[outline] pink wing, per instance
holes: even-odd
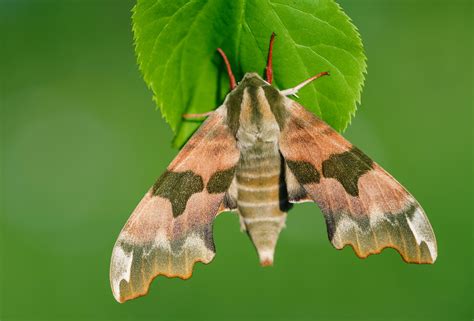
[[[352,246],[359,257],[364,258],[371,254],[379,253],[386,247],[396,248],[406,262],[421,263],[433,263],[437,255],[436,239],[430,224],[423,210],[414,197],[389,174],[362,152],[346,140],[324,122],[293,101],[287,100],[287,120],[280,137],[280,149],[287,165],[287,183],[291,201],[311,200],[318,204],[325,216],[330,241],[337,249],[341,249],[346,245]]]
[[[215,255],[215,251],[212,234],[212,223],[219,211],[225,208],[223,202],[225,194],[234,176],[234,170],[239,158],[236,142],[225,122],[226,109],[222,106],[210,116],[188,142],[169,166],[167,170],[147,193],[138,205],[122,230],[114,247],[111,261],[110,276],[112,290],[117,301],[122,302],[146,294],[153,279],[160,274],[170,277],[190,278],[194,262],[209,263]]]

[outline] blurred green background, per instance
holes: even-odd
[[[337,252],[328,242],[323,218],[316,206],[309,204],[298,205],[291,211],[278,245],[274,268],[260,268],[254,248],[245,234],[240,233],[237,215],[223,214],[215,222],[216,257],[212,265],[196,265],[194,277],[186,282],[177,279],[157,278],[148,296],[120,305],[112,297],[108,279],[109,261],[113,244],[127,218],[145,192],[176,154],[170,146],[172,133],[157,111],[136,65],[133,47],[130,14],[134,1],[51,1],[1,0],[0,7],[2,48],[0,52],[1,114],[0,320],[467,320],[472,319],[473,289],[472,276],[473,155],[473,2],[467,1],[338,1],[360,30],[365,45],[369,68],[360,110],[344,135],[380,163],[412,192],[424,207],[438,237],[439,259],[433,266],[405,264],[393,249],[361,261],[349,248]]]

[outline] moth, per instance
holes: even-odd
[[[329,74],[323,71],[291,89],[279,90],[272,86],[273,72],[272,65],[274,33],[270,41],[265,80],[255,73],[247,73],[237,85],[226,55],[218,49],[226,65],[231,88],[222,105],[210,113],[185,115],[189,118],[207,116],[205,121],[142,199],[123,228],[113,249],[110,271],[110,278],[113,294],[117,301],[123,302],[146,294],[153,279],[159,275],[188,279],[196,262],[210,263],[216,253],[212,233],[212,222],[218,214],[227,211],[237,211],[242,229],[247,232],[257,251],[262,266],[272,265],[277,238],[285,225],[287,213],[293,203],[310,201],[316,203],[324,214],[329,240],[337,250],[350,244],[359,258],[378,253],[388,247],[396,249],[405,261],[411,263],[433,263],[437,256],[437,245],[432,228],[422,208],[412,195],[387,172],[323,121],[290,98],[311,81]]]

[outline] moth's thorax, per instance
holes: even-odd
[[[254,73],[247,73],[239,84],[227,97],[225,103],[227,110],[227,121],[235,136],[240,148],[246,148],[252,146],[258,140],[266,142],[277,142],[280,130],[279,123],[275,115],[282,115],[284,108],[281,103],[285,98],[280,93],[267,82],[263,80],[260,76]]]
[[[236,136],[238,143],[242,148],[247,148],[253,145],[258,141],[277,144],[279,133],[279,127],[274,115],[273,114],[262,87],[249,87],[244,88],[239,121],[240,125]]]

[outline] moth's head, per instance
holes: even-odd
[[[231,101],[236,101],[238,106],[243,99],[244,92],[252,93],[256,93],[258,90],[263,89],[267,95],[275,97],[280,95],[279,89],[273,87],[270,83],[265,80],[258,74],[254,72],[248,72],[244,76],[234,89],[232,89],[228,96]]]
[[[246,73],[236,88],[241,87],[241,88],[250,87],[255,87],[270,86],[270,84],[266,81],[259,75],[256,73],[252,72],[250,73]]]
[[[256,93],[258,90],[263,89],[267,95],[271,95],[273,97],[280,95],[279,90],[273,87],[270,83],[266,81],[258,74],[254,72],[250,72],[245,74],[241,80],[236,86],[228,95],[228,101],[237,102],[232,105],[240,106],[238,107],[231,107],[229,108],[239,109],[242,101],[245,92],[250,93]]]

